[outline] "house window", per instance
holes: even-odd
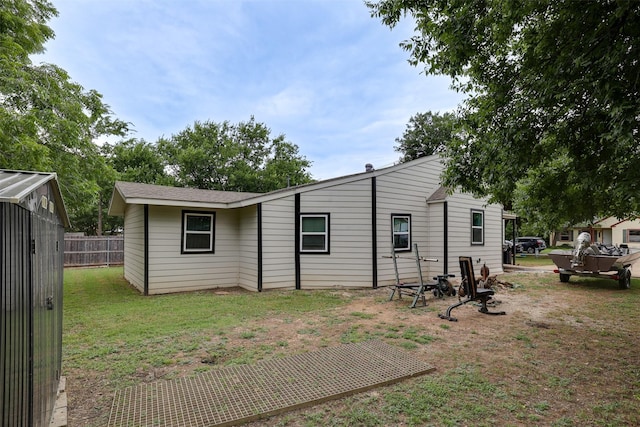
[[[630,243],[640,243],[640,230],[635,229],[632,229],[628,230],[628,237],[627,242]]]
[[[183,212],[183,218],[182,253],[214,253],[214,237],[215,213],[211,212]]]
[[[391,216],[392,220],[392,230],[393,246],[395,251],[411,251],[411,215],[407,214],[394,214]]]
[[[300,253],[321,253],[325,254],[329,253],[329,214],[300,214]]]
[[[573,233],[569,231],[562,231],[559,233],[559,237],[558,240],[561,241],[571,241],[573,240],[572,235]]]
[[[484,245],[484,211],[472,210],[471,213],[471,245]]]

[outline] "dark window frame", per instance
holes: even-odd
[[[182,219],[181,228],[181,254],[189,255],[196,254],[215,254],[215,241],[216,211],[203,211],[183,210],[181,215]],[[206,233],[191,230],[191,234],[210,234],[210,249],[186,249],[188,229],[186,229],[187,225],[187,216],[207,216],[211,218],[211,230]]]
[[[471,209],[470,212],[471,219],[470,230],[470,241],[472,246],[484,246],[485,242],[485,211],[477,209]],[[482,218],[482,225],[479,226],[475,225],[474,218],[474,214],[480,214]],[[481,241],[475,240],[474,231],[479,229],[481,232]]]
[[[391,213],[391,240],[394,252],[412,252],[412,215],[405,213]],[[394,225],[395,225],[395,218],[408,218],[408,232],[400,232],[396,233]],[[395,238],[396,234],[407,234],[408,240],[408,246],[401,248],[396,248],[395,242]]]
[[[325,255],[330,254],[330,213],[322,212],[324,213],[300,213],[298,220],[300,233],[299,236],[299,246],[298,250],[300,254],[311,255]],[[307,232],[303,231],[303,218],[324,218],[325,222],[325,232]],[[325,236],[325,244],[323,249],[304,249],[304,236],[321,235]]]
[[[640,243],[640,229],[627,229],[626,232],[627,236],[626,243]]]

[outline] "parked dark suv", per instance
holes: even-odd
[[[516,239],[516,247],[517,251],[522,252],[526,252],[531,254],[535,253],[536,247],[540,251],[546,249],[546,245],[543,239],[539,237],[520,237]]]

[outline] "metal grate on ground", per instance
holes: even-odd
[[[235,425],[367,390],[376,387],[431,372],[435,369],[398,348],[379,341],[368,341],[363,343],[347,344],[283,358],[263,361],[250,365],[229,366],[191,377],[167,381],[160,381],[127,388],[116,392],[109,419],[109,427],[139,426],[204,427]]]

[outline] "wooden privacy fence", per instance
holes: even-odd
[[[64,263],[65,267],[80,266],[101,266],[122,265],[124,262],[124,236],[65,236]]]

